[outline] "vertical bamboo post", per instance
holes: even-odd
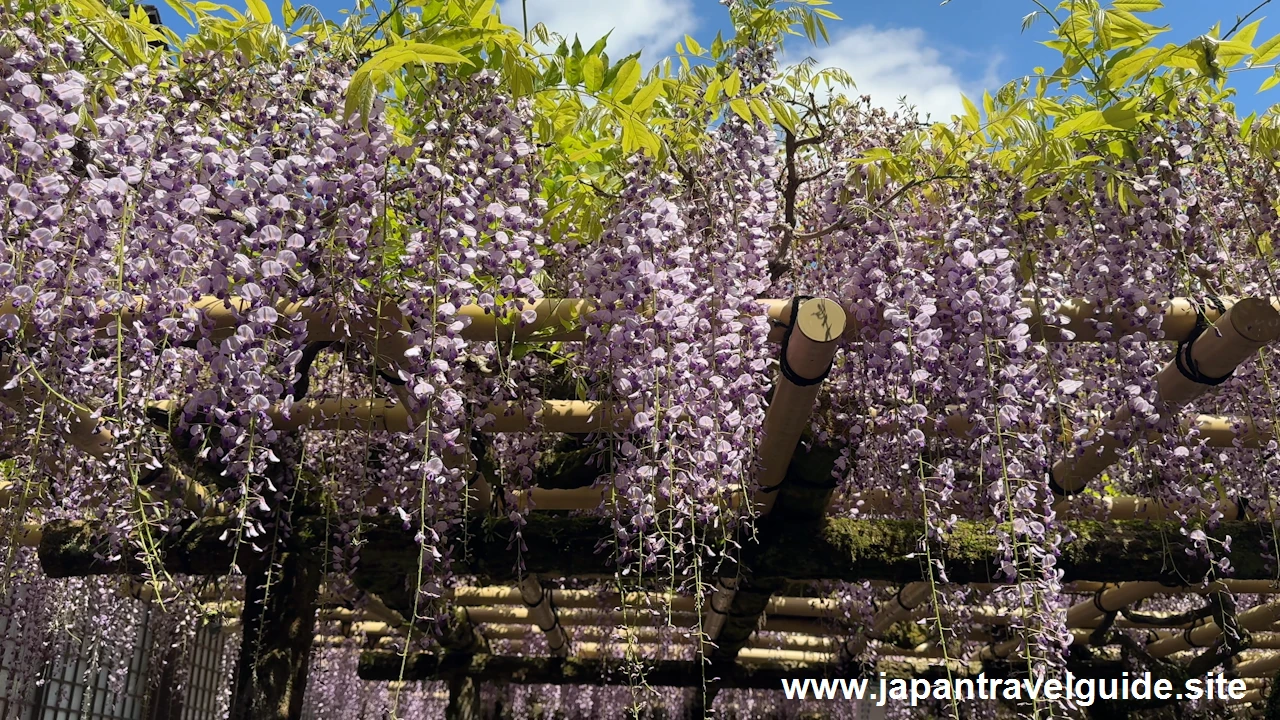
[[[794,318],[779,356],[780,372],[763,425],[763,436],[758,451],[760,467],[754,501],[761,515],[769,514],[776,501],[776,488],[781,483],[800,438],[809,425],[808,421],[820,389],[820,385],[830,367],[846,325],[846,314],[839,304],[829,299],[817,298],[804,300],[796,298],[793,303],[790,317]]]
[[[703,655],[710,655],[711,646],[718,637],[725,624],[736,590],[738,581],[736,577],[719,577],[716,581],[715,587],[708,601],[708,613],[703,624],[701,648]]]
[[[1188,354],[1203,376],[1214,378],[1226,376],[1260,349],[1280,336],[1280,315],[1267,299],[1247,298],[1234,304],[1192,343]],[[1086,449],[1080,456],[1061,459],[1053,466],[1050,485],[1058,495],[1066,496],[1078,493],[1094,478],[1115,462],[1127,443],[1120,441],[1116,434],[1132,425],[1133,420],[1128,407],[1118,409],[1096,446]],[[1171,362],[1160,371],[1155,380],[1161,402],[1169,409],[1180,407],[1212,388],[1187,376],[1177,362]]]

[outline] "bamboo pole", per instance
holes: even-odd
[[[724,627],[738,584],[738,577],[722,577],[717,578],[714,589],[708,600],[708,611],[703,621],[701,651],[705,654],[710,654],[714,642]]]
[[[1109,324],[1108,337],[1148,331],[1148,323],[1157,315],[1162,316],[1163,340],[1180,341],[1189,336],[1196,323],[1198,304],[1188,298],[1174,298],[1162,303],[1150,303],[1126,313],[1119,307],[1105,307],[1090,299],[1068,299],[1060,302],[1049,323],[1040,316],[1035,298],[1025,298],[1022,305],[1033,312],[1027,321],[1033,337],[1051,342],[1086,342],[1099,340],[1095,323]],[[585,338],[580,322],[594,311],[593,301],[581,299],[549,298],[523,304],[514,315],[500,317],[475,304],[459,307],[453,319],[466,318],[468,323],[458,334],[468,340],[576,341]],[[385,336],[394,336],[400,327],[389,321],[394,312],[384,312],[384,323],[345,313],[340,308],[311,298],[301,301],[279,301],[273,308],[280,319],[306,322],[309,340],[343,341],[358,335],[372,335],[377,327]],[[182,308],[181,314],[202,321],[196,335],[216,341],[234,333],[249,305],[237,296],[225,300],[206,295]],[[119,323],[126,326],[143,319],[146,299],[140,296],[119,311],[102,306],[95,328],[102,331]],[[850,317],[843,335],[852,341],[863,327],[879,325],[881,314],[879,308],[844,308]],[[786,321],[789,299],[763,299],[758,301],[775,324]],[[10,302],[0,303],[0,315],[17,314],[27,324],[25,316]],[[1216,307],[1201,307],[1210,323],[1220,318]],[[526,324],[520,316],[532,309],[534,321]],[[1234,304],[1230,297],[1221,300],[1228,309]],[[1280,300],[1272,299],[1273,304],[1280,308]],[[393,303],[385,303],[387,309],[395,307]]]
[[[632,414],[624,409],[611,409],[605,403],[590,401],[542,400],[525,407],[510,403],[493,404],[485,408],[477,417],[477,429],[492,433],[547,432],[582,434],[597,432],[623,432],[630,428]],[[330,399],[271,406],[267,411],[274,430],[287,431],[303,429],[354,431],[358,430],[409,433],[417,431],[417,424],[403,403],[382,399]],[[179,404],[172,401],[160,401],[148,405],[160,412],[171,413],[179,408]]]
[[[1253,658],[1235,665],[1230,670],[1234,676],[1244,678],[1271,678],[1280,670],[1280,654],[1273,653],[1259,657]]]
[[[804,299],[794,298],[784,310],[787,317],[779,358],[779,372],[763,424],[763,435],[756,453],[758,469],[752,501],[761,516],[769,514],[776,503],[778,491],[802,435],[806,430],[823,381],[830,369],[846,326],[846,313],[836,302],[823,298]],[[710,610],[704,622],[699,652],[703,657],[713,654],[738,590],[738,578],[718,578],[708,602]],[[718,654],[736,656],[741,647],[734,646]]]
[[[776,500],[775,488],[782,482],[789,463],[801,436],[808,427],[810,416],[824,378],[833,360],[846,324],[846,315],[838,304],[828,299],[816,298],[793,303],[799,303],[788,343],[779,361],[797,377],[813,384],[799,385],[780,372],[763,425],[763,438],[757,452],[760,468],[757,479],[758,489],[752,499],[762,515],[768,514]]]
[[[582,434],[597,432],[626,432],[630,430],[633,413],[623,406],[612,407],[600,401],[540,400],[525,406],[514,403],[492,403],[477,414],[478,429],[492,433],[547,432]],[[274,405],[266,411],[275,429],[284,431],[302,429],[320,430],[413,432],[415,427],[403,404],[383,399],[329,399]],[[1209,447],[1228,447],[1262,448],[1272,439],[1271,431],[1250,419],[1211,415],[1199,415],[1183,426],[1188,429],[1194,427]],[[972,422],[960,413],[939,417],[937,427],[946,429],[944,434],[932,425],[926,425],[926,435],[948,434],[963,437],[972,427]],[[875,435],[891,434],[900,430],[896,422],[873,424],[868,430]],[[170,413],[181,407],[175,401],[157,401],[148,406],[164,413]],[[1162,436],[1154,431],[1148,435],[1153,441]],[[877,412],[872,410],[867,417],[876,418]],[[1234,429],[1240,427],[1239,435]]]
[[[932,585],[926,582],[913,582],[902,586],[893,597],[881,605],[867,629],[845,643],[841,653],[848,658],[856,658],[866,649],[871,639],[879,639],[885,631],[897,623],[910,619],[932,596]]]
[[[1161,639],[1147,646],[1147,652],[1153,657],[1159,658],[1197,647],[1207,647],[1221,634],[1221,630],[1213,620],[1189,629],[1184,633]],[[1280,603],[1271,603],[1254,607],[1237,615],[1240,627],[1249,631],[1269,630],[1280,618]]]
[[[1163,521],[1176,519],[1178,510],[1194,515],[1204,516],[1210,514],[1213,505],[1205,501],[1185,506],[1170,505],[1154,499],[1134,496],[1099,497],[1081,494],[1060,500],[1054,506],[1055,512],[1062,516],[1099,518],[1109,520],[1134,520]],[[888,490],[874,489],[850,495],[847,502],[863,513],[871,514],[894,515],[900,511],[897,505],[898,495]],[[1249,519],[1255,515],[1252,509],[1242,516],[1239,503],[1232,500],[1219,501],[1219,510],[1223,515],[1222,520],[1228,521]]]
[[[642,613],[631,610],[598,611],[574,608],[561,608],[557,614],[560,624],[565,626],[598,625],[605,623],[616,625],[650,626],[666,624],[668,621],[692,626],[695,620],[695,614],[682,612]],[[473,623],[527,624],[534,624],[534,618],[528,607],[520,606],[506,606],[476,607],[466,607],[467,614]]]
[[[115,439],[109,431],[99,428],[99,422],[88,408],[78,406],[67,409],[69,430],[64,436],[69,443],[91,456],[101,458],[115,445]],[[27,401],[44,402],[46,395],[43,389],[33,389],[30,383],[18,382],[13,388],[6,387],[15,378],[7,364],[0,364],[0,403],[9,407],[21,416],[28,414]],[[62,410],[54,412],[52,417],[46,418],[46,423],[56,422]]]
[[[1273,437],[1272,430],[1251,418],[1243,417],[1239,418],[1208,414],[1199,414],[1180,423],[1183,434],[1195,430],[1207,446],[1224,448],[1239,447],[1256,449],[1265,447]],[[973,420],[960,413],[949,413],[925,422],[921,428],[927,437],[967,437],[974,427]],[[885,435],[897,433],[901,428],[896,421],[872,422],[866,431],[873,435]],[[1151,429],[1146,435],[1149,442],[1159,441],[1164,435]],[[1035,432],[1036,428],[1032,425],[1010,428],[1016,432]],[[865,417],[874,421],[880,417],[880,412],[873,407]]]
[[[1083,627],[1087,623],[1094,622],[1108,613],[1117,611],[1139,601],[1160,593],[1165,588],[1160,582],[1131,582],[1120,584],[1114,587],[1097,592],[1092,599],[1072,605],[1066,612],[1066,623],[1069,628]],[[978,650],[972,660],[981,661],[1007,658],[1023,644],[1022,638],[1013,638],[992,646],[988,645]]]
[[[1259,298],[1247,298],[1237,302],[1191,345],[1189,354],[1202,373],[1209,377],[1220,377],[1228,374],[1280,335],[1280,314],[1269,301]],[[1080,455],[1059,460],[1051,470],[1056,492],[1063,496],[1077,493],[1118,459],[1119,453],[1129,444],[1118,439],[1117,433],[1132,426],[1134,420],[1127,406],[1119,409],[1107,426],[1101,439],[1093,446],[1082,451]],[[1182,406],[1213,387],[1190,380],[1175,363],[1171,362],[1157,374],[1155,381],[1161,402],[1169,410]]]
[[[528,574],[521,581],[519,589],[524,604],[529,611],[531,621],[544,633],[549,647],[553,655],[566,656],[569,652],[569,642],[567,634],[558,619],[552,596],[553,591],[542,586],[535,574]]]
[[[1054,508],[1056,513],[1063,514],[1092,515],[1096,514],[1111,520],[1137,520],[1162,521],[1175,519],[1178,509],[1194,515],[1209,515],[1213,507],[1210,503],[1200,502],[1184,507],[1172,506],[1154,499],[1131,496],[1105,497],[1094,497],[1083,495],[1078,495],[1056,502]],[[1222,519],[1229,521],[1246,519],[1247,513],[1242,516],[1240,504],[1230,499],[1219,502],[1219,510],[1223,515]]]
[[[691,645],[697,642],[690,629],[668,633],[659,627],[577,626],[575,635],[598,642],[657,644],[664,642]],[[771,633],[766,635],[755,634],[748,642],[748,647],[767,649],[795,650],[813,652],[833,652],[839,647],[836,638],[820,635],[812,635],[797,633]],[[527,625],[507,624],[486,624],[485,631],[490,638],[520,640],[526,638],[530,632]]]

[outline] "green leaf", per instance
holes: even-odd
[[[285,28],[292,27],[297,17],[297,15],[290,0],[283,0],[282,5],[282,16]]]
[[[1264,81],[1259,88],[1258,93],[1265,92],[1280,83],[1280,74],[1274,74]]]
[[[723,84],[721,78],[715,78],[709,83],[703,96],[703,101],[707,103],[713,103],[718,100],[723,88]]]
[[[1263,19],[1259,19],[1241,28],[1232,39],[1232,41],[1237,41],[1251,46]]]
[[[1104,114],[1097,110],[1084,112],[1075,117],[1054,126],[1052,135],[1056,138],[1064,138],[1075,132],[1083,134],[1099,131],[1108,127]]]
[[[357,71],[353,76],[348,86],[344,106],[343,116],[349,118],[358,113],[363,115],[371,103],[374,89],[370,73]]]
[[[735,97],[741,92],[741,74],[736,70],[724,79],[723,85],[726,96]]]
[[[1123,130],[1127,130],[1150,117],[1150,113],[1143,113],[1138,111],[1141,102],[1141,98],[1132,98],[1107,108],[1102,113],[1106,125]]]
[[[1280,33],[1267,40],[1257,47],[1251,60],[1250,64],[1255,66],[1266,63],[1280,56]]]
[[[604,76],[604,65],[602,59],[597,55],[590,55],[583,62],[582,71],[585,84],[587,90],[592,93],[597,92],[601,89]]]
[[[629,59],[619,69],[613,87],[612,93],[614,97],[621,99],[627,97],[636,87],[641,77],[641,67],[635,59]]]
[[[1250,135],[1250,130],[1253,124],[1258,118],[1256,111],[1241,121],[1240,128],[1240,133],[1241,137],[1247,140]]]
[[[685,44],[691,54],[698,55],[703,54],[704,50],[700,44],[690,35],[685,35]]]
[[[769,106],[772,111],[775,121],[793,134],[797,132],[798,118],[792,109],[785,104],[775,99],[769,99]]]
[[[962,102],[965,109],[965,114],[963,118],[963,124],[965,128],[971,132],[977,132],[981,126],[981,117],[977,106],[966,96],[962,94]]]
[[[246,0],[249,14],[254,20],[260,23],[267,24],[273,23],[272,15],[266,3],[262,0]]]
[[[426,43],[414,42],[388,46],[377,52],[355,71],[351,79],[344,104],[344,116],[349,117],[358,112],[363,116],[367,111],[377,87],[384,83],[391,74],[412,63],[471,64],[469,60],[455,50],[442,46]]]
[[[1153,47],[1148,47],[1125,57],[1118,57],[1107,71],[1109,86],[1114,89],[1123,86],[1135,77],[1141,74],[1146,67],[1160,51]],[[1123,52],[1132,52],[1130,49]]]
[[[662,79],[656,79],[639,90],[632,101],[631,106],[634,111],[638,113],[642,113],[648,110],[659,96],[663,88],[664,82]]]
[[[745,100],[739,98],[731,100],[729,104],[731,109],[741,118],[749,124],[752,120],[751,110],[748,104]]]
[[[1161,0],[1115,0],[1112,6],[1113,9],[1132,13],[1141,12],[1148,12],[1160,9],[1164,6]]]

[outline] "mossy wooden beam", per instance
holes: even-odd
[[[922,579],[920,545],[927,532],[923,522],[907,520],[828,518],[809,526],[770,523],[759,530],[759,549],[749,551],[741,569],[755,581],[776,579],[801,580],[881,581],[902,584]],[[1180,524],[1133,521],[1073,521],[1066,524],[1076,538],[1062,546],[1059,564],[1065,582],[1176,581],[1178,585],[1198,583],[1208,569],[1187,556]],[[530,515],[523,530],[525,570],[551,576],[610,577],[615,573],[608,555],[595,552],[599,541],[612,532],[600,518]],[[55,577],[109,574],[142,574],[150,568],[135,548],[113,557],[105,523],[56,520],[43,526],[39,554],[46,573]],[[234,558],[245,571],[261,559],[253,553],[236,549],[221,535],[235,527],[231,519],[209,517],[190,523],[156,540],[160,564],[172,574],[227,575]],[[416,576],[420,551],[399,519],[376,519],[362,526],[362,557],[353,574],[359,586],[386,599],[388,590],[404,589],[405,578]],[[1000,553],[993,523],[960,521],[954,525],[943,548],[934,548],[933,558],[945,569],[949,583],[998,583]],[[513,531],[509,522],[500,520],[467,540],[468,555],[455,560],[454,571],[512,585],[517,581],[517,550],[508,544]],[[1275,576],[1264,551],[1271,533],[1269,523],[1225,522],[1205,534],[1218,540],[1231,535],[1231,553],[1224,553],[1240,580],[1269,580]],[[295,521],[290,546],[322,552],[323,517]]]

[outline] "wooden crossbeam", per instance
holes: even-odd
[[[926,529],[923,522],[910,520],[825,518],[803,534],[782,523],[762,525],[749,564],[754,579],[912,582],[923,579],[915,553]],[[1179,524],[1135,521],[1070,521],[1063,524],[1075,537],[1063,545],[1058,566],[1067,581],[1113,582],[1166,580],[1174,568],[1188,578],[1202,577],[1208,569],[1184,554]],[[598,518],[530,515],[521,533],[528,552],[521,553],[528,571],[550,576],[613,577],[610,559],[595,552],[599,540],[610,537],[611,529]],[[149,568],[128,548],[117,558],[99,551],[110,546],[110,528],[97,522],[58,520],[43,525],[39,553],[46,574],[57,577],[103,574],[142,574]],[[239,552],[220,538],[237,524],[230,518],[210,517],[186,524],[160,540],[158,550],[165,568],[174,574],[226,575],[234,559],[244,568],[260,561],[254,553]],[[384,577],[389,585],[418,563],[418,548],[397,520],[370,518],[362,526],[362,562],[354,569],[355,577],[371,581]],[[958,521],[952,528],[943,565],[952,583],[987,582],[998,575],[1001,554],[990,522]],[[1205,533],[1215,540],[1232,535],[1231,552],[1221,554],[1232,563],[1238,580],[1273,581],[1274,575],[1265,552],[1271,532],[1270,522],[1225,522]],[[508,521],[497,523],[490,533],[470,539],[472,556],[455,562],[455,571],[504,582],[516,580],[517,550],[507,543],[513,529]],[[316,523],[315,531],[305,535],[312,543],[324,538],[324,517],[298,521]],[[387,598],[371,586],[368,590]]]

